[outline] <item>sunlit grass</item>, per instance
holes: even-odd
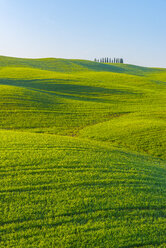
[[[6,131],[0,131],[1,158],[1,188],[2,210],[1,221],[2,245],[9,247],[16,247],[21,244],[24,247],[52,247],[84,247],[88,244],[89,247],[114,247],[135,246],[145,244],[159,245],[165,241],[164,231],[165,229],[164,221],[165,211],[165,178],[166,174],[164,166],[162,162],[122,151],[101,143],[72,138],[41,134],[35,134]]]
[[[165,70],[118,64],[102,64],[89,61],[54,59],[41,59],[35,60],[0,57],[0,194],[1,200],[0,229],[1,233],[0,242],[0,247],[64,247],[96,247],[120,248],[143,247],[165,247],[165,221],[166,183],[165,156],[166,138],[165,111],[166,107],[165,92]]]

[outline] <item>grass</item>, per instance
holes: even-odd
[[[41,59],[35,60],[0,57],[0,182],[0,212],[0,239],[1,247],[91,247],[119,247],[123,248],[132,247],[166,247],[165,209],[166,195],[165,143],[166,137],[165,126],[165,93],[166,69],[146,68],[129,65],[117,64],[101,64],[88,61],[56,59]]]

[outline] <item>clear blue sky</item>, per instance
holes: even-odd
[[[110,56],[111,57],[123,57],[126,63],[148,66],[166,67],[166,0],[0,0],[0,55],[34,58],[39,57],[73,58],[84,59],[92,59],[96,57]]]

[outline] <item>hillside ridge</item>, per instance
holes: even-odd
[[[150,73],[155,73],[163,71],[166,72],[166,69],[162,68],[154,68],[144,67],[128,64],[116,64],[112,63],[110,64],[102,63],[98,63],[93,61],[87,60],[74,59],[52,58],[39,58],[35,59],[25,58],[19,58],[4,56],[0,56],[0,67],[8,66],[11,67],[11,66],[18,67],[27,67],[45,70],[49,70],[59,72],[68,73],[86,71],[96,71],[94,72],[101,71],[110,72],[125,73],[133,75],[142,75],[140,76]]]

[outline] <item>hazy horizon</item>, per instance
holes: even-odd
[[[16,0],[0,0],[0,17],[1,27],[0,32],[1,36],[0,43],[0,55],[5,56],[23,58],[55,58],[93,60],[96,57],[122,57],[125,63],[141,66],[166,68],[166,51],[165,46],[166,32],[164,32],[166,23],[166,1],[162,0],[147,0],[146,2],[142,0],[137,1],[127,0],[126,1],[120,0],[115,1],[111,0],[95,1],[94,0],[81,2],[74,0],[69,1],[65,0],[47,0],[49,1],[39,0],[34,1]]]

